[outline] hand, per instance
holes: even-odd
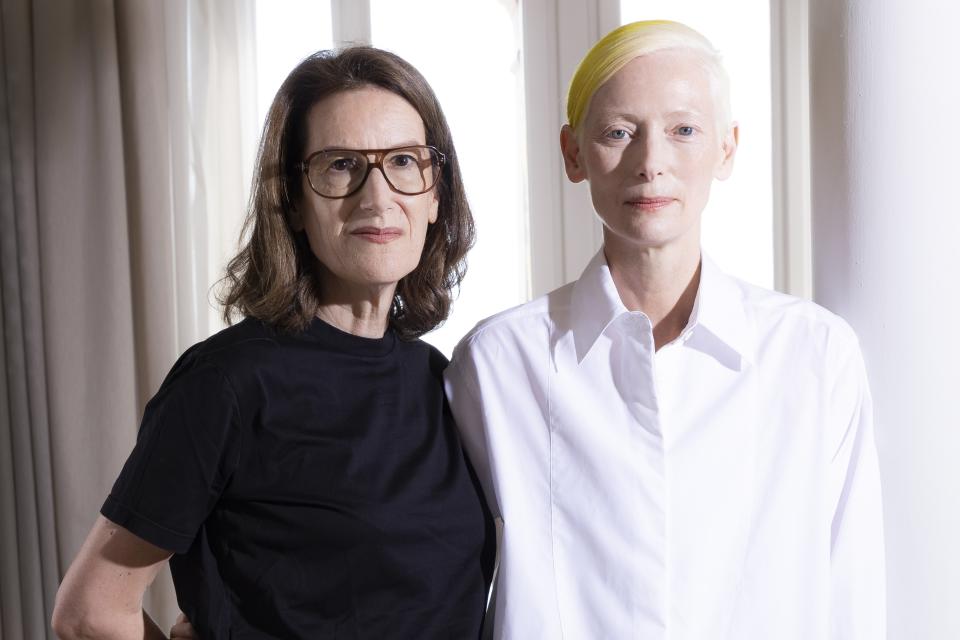
[[[177,618],[174,625],[171,627],[170,634],[171,640],[179,639],[196,640],[200,640],[200,639],[195,630],[186,616],[182,611]]]

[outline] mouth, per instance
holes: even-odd
[[[625,201],[626,205],[634,209],[646,212],[651,212],[659,210],[675,202],[675,198],[654,196],[655,197],[643,197],[631,198]]]
[[[352,230],[349,234],[362,240],[377,244],[386,244],[401,237],[402,233],[401,229],[393,227],[380,228],[368,226]]]

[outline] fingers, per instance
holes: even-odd
[[[179,639],[188,640],[200,640],[200,638],[193,627],[185,614],[182,611],[177,618],[174,625],[171,627],[170,634],[171,640]]]

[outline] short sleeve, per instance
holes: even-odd
[[[130,455],[101,510],[105,517],[151,543],[176,553],[185,553],[230,479],[238,458],[240,444],[238,403],[235,391],[218,366],[188,352],[175,366],[157,393],[147,405],[134,450]]]

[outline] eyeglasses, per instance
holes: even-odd
[[[341,149],[320,150],[310,155],[298,166],[306,176],[313,191],[324,198],[337,199],[349,197],[361,189],[373,169],[378,168],[393,191],[405,195],[419,195],[432,189],[439,179],[442,167],[446,160],[445,155],[435,148],[426,144],[388,149],[365,149],[361,150]]]

